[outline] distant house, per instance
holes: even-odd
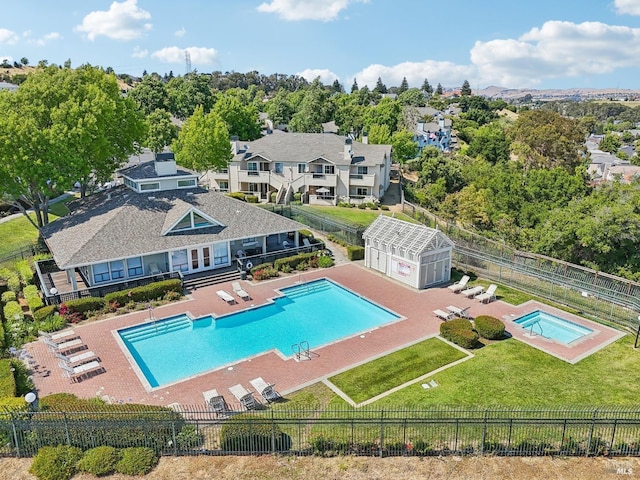
[[[451,126],[452,124],[451,120],[446,118],[441,114],[437,114],[432,122],[418,122],[414,134],[414,139],[417,143],[420,151],[424,148],[429,146],[433,146],[444,152],[448,152],[451,148],[452,138]]]
[[[373,145],[355,142],[349,138],[332,134],[316,133],[286,133],[276,131],[252,142],[232,141],[234,157],[225,170],[207,172],[206,176],[212,189],[228,192],[241,192],[257,196],[261,202],[271,201],[274,194],[277,203],[287,203],[298,193],[304,203],[319,205],[334,205],[342,201],[356,204],[379,200],[389,186],[392,157],[391,145]]]

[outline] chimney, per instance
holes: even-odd
[[[239,153],[240,149],[239,141],[239,137],[234,135],[235,136],[231,136],[230,142],[231,141],[232,154],[235,155]]]
[[[344,159],[347,160],[351,160],[353,154],[352,147],[352,141],[349,137],[345,139],[344,150]]]
[[[154,164],[156,173],[159,176],[168,176],[177,174],[177,168],[174,156],[174,154],[170,152],[164,152],[162,153],[157,153]]]
[[[364,144],[368,144],[368,132],[364,131],[362,135],[362,143]]]
[[[445,120],[443,116],[439,116],[438,118],[438,122],[440,129],[444,129],[445,125]]]

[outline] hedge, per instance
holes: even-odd
[[[485,339],[494,340],[502,339],[504,337],[505,329],[505,325],[500,319],[490,316],[479,316],[474,319],[475,328],[478,334]]]
[[[349,245],[348,247],[347,245],[347,253],[348,259],[352,261],[365,259],[364,258],[365,251],[364,247],[358,246]]]
[[[54,315],[57,311],[57,305],[52,305],[48,306],[45,306],[33,312],[33,317],[34,321],[38,322],[42,322],[46,320],[50,316]]]
[[[23,290],[23,294],[28,304],[30,311],[34,312],[43,307],[44,307],[44,303],[40,295],[38,288],[34,285],[26,285]]]
[[[158,458],[152,449],[143,447],[132,447],[121,450],[121,459],[115,464],[115,471],[122,474],[129,475],[145,475],[153,469],[158,462]]]
[[[237,199],[243,201],[245,201],[245,194],[241,192],[232,192],[227,194],[228,197]]]
[[[244,452],[248,451],[255,452],[288,451],[291,447],[291,439],[287,434],[283,433],[279,426],[270,422],[252,421],[252,417],[245,415],[239,415],[229,420],[222,426],[220,433],[220,445],[222,450],[234,452]],[[271,444],[274,438],[275,443]]]
[[[258,203],[259,200],[257,196],[253,195],[246,195],[245,197],[245,201],[248,203]]]
[[[10,359],[0,359],[0,397],[15,397],[17,393],[15,380],[12,363]]]
[[[473,330],[473,326],[469,320],[460,318],[440,323],[440,335],[444,338],[464,348],[472,348],[476,346],[479,338],[478,334]]]
[[[180,279],[170,279],[137,287],[127,290],[109,293],[104,298],[104,303],[109,304],[116,303],[121,306],[131,302],[145,302],[163,298],[169,292],[174,292],[182,295],[182,287]]]
[[[2,293],[0,297],[0,301],[4,304],[5,304],[11,301],[15,301],[17,300],[16,293],[10,290]]]
[[[28,285],[33,283],[34,273],[29,260],[21,260],[15,263],[15,269],[17,270],[18,274],[21,279],[23,284]]]
[[[79,313],[84,315],[87,312],[101,310],[104,306],[104,300],[99,297],[82,297],[84,298],[75,299],[64,302],[65,307],[66,306],[70,313]]]
[[[4,306],[3,311],[4,316],[5,320],[9,322],[24,321],[24,314],[21,307],[17,301],[10,301]]]
[[[296,269],[299,264],[303,262],[309,262],[313,258],[317,257],[317,252],[311,252],[309,253],[299,253],[295,255],[275,260],[274,266],[277,270],[281,271],[284,265],[289,265],[292,269]]]
[[[265,262],[267,263],[264,263],[254,266],[250,269],[250,273],[253,275],[258,271],[267,268],[273,268],[273,263],[269,262]]]

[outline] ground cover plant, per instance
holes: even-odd
[[[352,208],[324,206],[299,206],[298,208],[309,211],[313,213],[331,218],[354,225],[367,226],[371,224],[379,215],[392,215],[392,211],[374,210],[365,210],[357,208]],[[407,215],[395,212],[395,218],[414,223],[418,222]]]
[[[436,338],[432,338],[416,344],[354,368],[328,379],[349,396],[354,402],[359,403],[369,399],[448,364],[465,357],[465,353]]]

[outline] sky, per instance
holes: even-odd
[[[69,58],[73,67],[88,63],[139,77],[143,71],[181,75],[187,72],[186,52],[190,56],[191,69],[203,73],[256,71],[266,75],[277,73],[303,76],[310,81],[319,76],[326,85],[337,79],[349,90],[353,82],[374,87],[379,77],[387,87],[399,85],[405,76],[410,87],[421,87],[425,77],[434,88],[438,83],[447,88],[459,88],[466,79],[475,90],[493,86],[512,88],[607,88],[640,89],[640,0],[378,0],[82,0],[0,0],[0,60],[19,61],[26,57],[32,66],[43,60],[61,65]]]

